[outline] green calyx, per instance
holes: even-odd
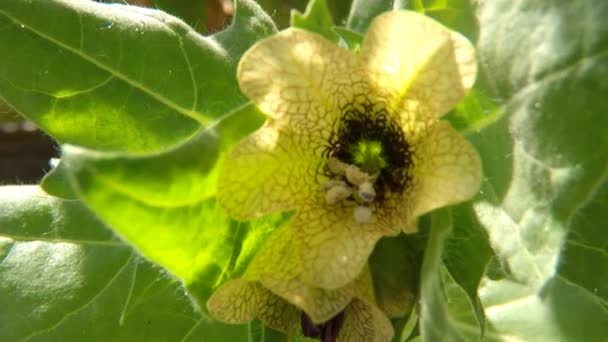
[[[355,165],[359,167],[363,171],[370,174],[376,173],[388,165],[383,155],[383,147],[381,142],[377,141],[372,141],[364,140],[357,143],[353,148],[352,154]]]

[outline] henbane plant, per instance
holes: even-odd
[[[312,338],[327,341],[602,341],[608,334],[608,263],[605,228],[608,147],[607,60],[608,5],[602,0],[561,1],[375,0],[289,2],[305,12],[293,11],[289,21],[286,2],[241,0],[211,10],[212,1],[145,1],[151,8],[84,0],[4,0],[0,2],[0,100],[13,110],[0,116],[20,114],[57,142],[57,158],[40,184],[0,186],[0,341],[308,341]],[[205,33],[218,9],[234,16],[214,33]],[[0,167],[6,164],[4,146],[0,146]]]

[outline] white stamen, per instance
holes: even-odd
[[[374,201],[376,194],[375,190],[371,182],[365,182],[360,185],[358,190],[358,194],[362,202],[367,203]]]
[[[354,217],[356,222],[361,223],[369,223],[372,217],[372,211],[369,207],[359,206],[354,209]]]
[[[353,189],[347,186],[338,185],[331,187],[326,193],[325,198],[327,204],[332,205],[337,203],[347,198],[353,194]]]
[[[349,186],[345,182],[341,180],[329,179],[322,185],[321,189],[325,192],[326,192],[332,188],[338,186],[348,187]]]
[[[358,186],[365,182],[371,181],[370,180],[370,176],[364,172],[362,171],[357,167],[353,165],[348,165],[345,171],[345,175],[349,183],[354,184],[352,185]]]
[[[348,166],[349,165],[345,163],[336,158],[332,157],[328,159],[327,164],[328,167],[330,172],[338,176],[343,176],[345,173],[345,171]]]

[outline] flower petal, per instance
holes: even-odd
[[[337,341],[341,342],[382,342],[391,340],[394,333],[391,323],[385,315],[378,308],[373,305],[360,300],[354,300],[347,308],[344,315],[345,319],[344,324],[341,329]]]
[[[317,34],[294,28],[290,28],[273,36],[260,41],[245,53],[238,66],[237,77],[242,91],[268,115],[273,118],[286,120],[305,130],[329,127],[335,119],[340,101],[345,101],[352,97],[351,92],[365,93],[357,88],[363,81],[364,73],[355,71],[361,69],[360,64],[353,54]]]
[[[290,333],[298,326],[300,317],[300,311],[295,307],[266,289],[262,287],[259,283],[248,281],[244,279],[237,279],[228,281],[215,291],[206,304],[211,315],[216,319],[229,323],[240,324],[248,322],[257,316],[267,325],[275,329],[286,333]]]
[[[285,129],[280,131],[275,127],[275,123],[270,122],[238,144],[223,161],[220,169],[218,181],[218,199],[221,204],[233,218],[244,221],[253,219],[268,213],[292,210],[302,203],[314,200],[321,195],[320,186],[321,179],[317,175],[317,169],[322,163],[319,148],[323,142],[311,135],[299,134]]]
[[[261,294],[257,312],[257,316],[264,322],[264,324],[272,328],[283,332],[291,336],[299,327],[300,323],[301,311],[299,309],[270,291],[258,285],[260,287],[259,291]]]
[[[415,181],[414,198],[409,199],[414,203],[413,218],[417,217],[434,209],[464,201],[472,197],[479,191],[482,175],[481,162],[478,154],[472,145],[462,137],[445,121],[439,121],[430,130],[428,135],[420,142],[418,154],[419,158],[415,163],[414,177]]]
[[[239,279],[228,281],[215,291],[207,303],[207,307],[212,316],[219,320],[229,323],[244,323],[250,321],[255,318],[258,305],[260,301],[260,296],[258,286],[254,283]]]
[[[468,40],[459,34],[448,29],[426,16],[408,11],[397,11],[384,13],[374,19],[364,40],[361,50],[361,58],[370,70],[370,76],[380,92],[387,91],[393,108],[403,108],[403,102],[413,101],[427,107],[433,115],[441,115],[452,109],[457,102],[464,97],[473,84],[476,76],[476,65],[474,49]]]
[[[262,128],[235,147],[223,164],[218,183],[218,195],[220,202],[235,219],[248,220],[268,213],[294,209],[303,201],[314,201],[320,193],[317,167],[321,167],[323,151],[339,113],[339,109],[355,97],[369,92],[360,63],[351,53],[316,34],[297,29],[289,29],[257,43],[243,56],[238,69],[239,86],[270,118]]]
[[[361,273],[376,242],[384,235],[395,234],[399,231],[383,229],[377,221],[363,224],[356,221],[353,214],[354,207],[343,208],[336,206],[336,208],[329,208],[325,206],[309,206],[300,208],[291,220],[291,227],[298,235],[298,243],[300,259],[302,264],[302,279],[311,285],[328,289],[340,288],[353,281]]]
[[[363,274],[354,281],[341,288],[328,290],[308,285],[300,279],[300,269],[299,257],[295,248],[297,241],[294,236],[294,232],[288,225],[274,232],[274,233],[260,250],[250,265],[244,277],[249,280],[259,282],[265,287],[306,312],[314,323],[322,323],[330,319],[343,310],[352,299],[355,294],[363,296],[373,290],[369,272]]]

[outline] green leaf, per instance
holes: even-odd
[[[608,86],[604,80],[608,77],[608,25],[604,19],[608,13],[608,4],[594,0],[574,2],[540,1],[521,3],[501,0],[483,3],[477,11],[480,23],[479,52],[484,82],[502,103],[500,110],[505,116],[472,137],[482,154],[487,181],[474,207],[479,221],[487,232],[501,271],[488,273],[479,291],[489,326],[497,339],[529,339],[531,335],[538,341],[567,341],[600,340],[608,336],[608,291],[605,285],[608,274],[605,242],[608,236],[603,228],[608,187],[608,138],[606,134],[608,103],[605,98]],[[495,138],[496,132],[506,132],[512,143],[505,144],[504,133]],[[490,141],[498,141],[495,149]]]
[[[375,298],[379,307],[391,318],[400,318],[410,314],[413,310],[419,290],[420,270],[426,236],[421,234],[409,235],[402,234],[396,237],[385,237],[379,241],[370,257],[369,263],[374,285]]]
[[[209,6],[209,2],[202,0],[153,0],[154,4],[156,8],[179,18],[195,29],[200,32],[206,32],[203,24],[208,17],[207,10]]]
[[[449,121],[451,125],[463,135],[471,135],[480,131],[497,120],[502,113],[498,104],[490,99],[484,87],[478,83],[462,101],[452,110],[445,116],[445,120]]]
[[[58,159],[52,159],[51,161],[54,167],[42,180],[40,186],[46,193],[64,199],[78,199],[78,195],[74,190],[69,182],[68,175],[64,162]]]
[[[406,8],[407,0],[353,0],[351,6],[350,12],[347,20],[346,27],[351,30],[364,35],[369,25],[375,16],[387,11],[402,9]]]
[[[291,26],[308,30],[322,35],[326,38],[332,41],[338,41],[338,35],[332,29],[334,24],[326,2],[326,0],[309,0],[306,10],[304,14],[300,13],[296,10],[292,10],[291,15]]]
[[[473,41],[476,41],[478,28],[473,5],[471,0],[366,0],[353,0],[347,23],[347,28],[358,33],[364,34],[374,17],[386,11],[399,10],[410,10],[427,15],[448,27],[459,32]]]
[[[123,243],[78,201],[66,201],[47,196],[35,186],[0,186],[0,301],[3,309],[0,313],[0,340],[5,341],[47,341],[51,340],[70,341],[148,340],[157,341],[184,341],[219,340],[220,335],[229,340],[244,340],[246,333],[244,327],[227,326],[216,323],[212,325],[202,317],[179,281],[157,266],[138,256],[131,247]]]
[[[170,150],[147,156],[134,156],[120,153],[98,152],[70,146],[64,147],[63,161],[66,165],[72,186],[87,205],[121,236],[147,258],[160,264],[182,279],[204,310],[207,298],[215,288],[225,280],[240,275],[261,243],[274,228],[284,220],[284,215],[275,215],[248,223],[241,223],[231,220],[215,200],[216,159],[226,148],[261,124],[261,115],[254,106],[246,106],[226,117],[215,126],[203,130],[193,139]]]
[[[493,252],[489,245],[487,234],[478,222],[474,211],[469,203],[465,203],[452,208],[453,229],[445,242],[442,258],[447,270],[453,279],[467,294],[470,302],[474,305],[478,320],[483,322],[485,317],[477,292],[480,282],[485,273],[486,267],[493,255]]]
[[[40,0],[32,1],[8,0],[0,4],[0,41],[3,46],[19,46],[20,48],[6,49],[0,57],[0,97],[61,142],[80,145],[92,148],[138,152],[154,151],[173,145],[193,135],[201,126],[205,126],[228,111],[247,102],[239,91],[235,76],[235,68],[241,54],[257,40],[275,31],[273,22],[256,4],[248,0],[238,1],[236,17],[233,24],[225,31],[210,37],[202,37],[181,21],[162,12],[130,6],[101,4],[89,1]]]
[[[442,263],[444,244],[453,226],[450,210],[442,209],[431,214],[431,222],[430,233],[421,269],[420,292],[420,315],[419,319],[420,335],[423,341],[470,341],[479,340],[481,336],[481,328],[474,307],[464,289],[458,284],[454,280]]]
[[[334,27],[332,28],[345,42],[349,49],[356,53],[360,50],[360,47],[363,40],[363,36],[359,33],[350,30],[342,27]]]
[[[477,33],[476,19],[471,0],[412,0],[407,2],[406,8],[422,13],[463,34],[473,41],[476,41]]]

